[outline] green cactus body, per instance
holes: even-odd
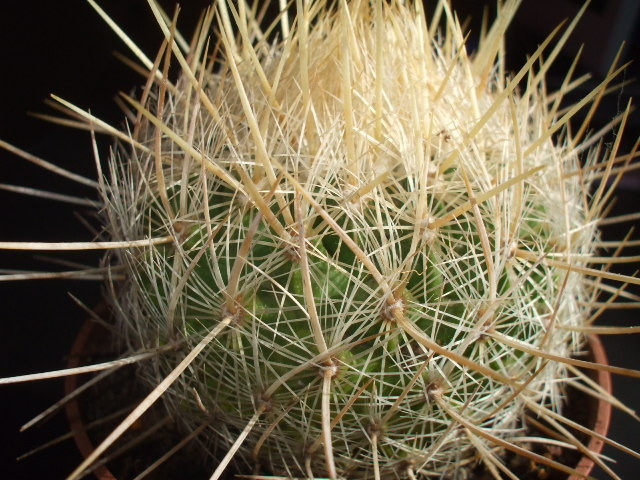
[[[579,167],[570,141],[554,144],[547,133],[550,120],[541,80],[529,70],[526,91],[520,94],[494,66],[500,44],[490,35],[471,60],[465,52],[460,29],[444,2],[436,10],[446,18],[447,32],[442,41],[428,28],[417,4],[353,2],[331,9],[321,0],[304,7],[284,40],[270,45],[259,32],[248,9],[233,10],[240,32],[237,42],[222,21],[223,55],[214,68],[200,62],[205,55],[201,38],[189,57],[194,70],[138,108],[143,117],[132,155],[126,146],[113,158],[106,227],[115,241],[170,236],[174,242],[119,252],[129,277],[116,299],[125,329],[144,346],[177,341],[188,351],[225,318],[231,320],[173,385],[174,411],[192,428],[214,416],[208,439],[223,454],[255,418],[234,457],[240,470],[256,465],[269,474],[294,477],[335,475],[351,479],[455,476],[462,466],[473,462],[479,445],[492,449],[491,437],[508,440],[521,435],[526,404],[557,405],[567,377],[564,365],[512,346],[504,338],[556,356],[570,356],[581,349],[580,335],[558,327],[584,324],[590,287],[581,274],[558,267],[558,262],[586,266],[580,258],[592,253],[596,232],[585,195],[589,178],[563,175]],[[166,374],[176,365],[175,357],[161,355],[153,369]],[[479,435],[455,419],[456,414],[488,436]],[[506,2],[505,17],[517,2]],[[157,97],[163,97],[164,110],[159,113]]]

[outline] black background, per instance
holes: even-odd
[[[75,172],[95,179],[95,168],[88,133],[69,130],[28,116],[26,112],[52,112],[42,102],[53,92],[117,126],[122,116],[113,99],[118,91],[127,91],[143,82],[141,78],[113,57],[114,49],[128,54],[124,45],[83,0],[3,2],[0,12],[0,138]],[[84,315],[69,297],[68,291],[90,306],[98,303],[101,285],[87,282],[34,281],[0,284],[0,377],[64,368],[66,355]],[[81,459],[70,441],[18,463],[14,457],[66,431],[67,425],[62,414],[30,432],[18,433],[18,427],[62,396],[62,380],[48,380],[39,382],[0,387],[0,478],[13,479],[64,478]],[[88,216],[84,209],[0,191],[0,239],[5,240],[59,241],[89,239],[91,235],[73,213]],[[101,4],[152,58],[161,41],[161,34],[144,0],[102,0]],[[0,182],[29,186],[92,198],[92,191],[37,168],[4,151],[0,151]],[[531,52],[548,31],[539,28],[524,15],[518,15],[511,30],[509,45],[511,69],[521,65],[526,52]],[[606,338],[612,363],[636,368],[640,365],[638,336]],[[639,424],[621,414],[615,414],[611,437],[640,451]],[[638,210],[640,176],[635,175],[620,187],[614,214]],[[0,252],[0,268],[55,268],[32,254],[16,252]],[[625,105],[627,96],[639,92],[635,85],[607,100],[594,126],[606,123]],[[639,383],[616,377],[614,389],[633,408],[640,406]],[[613,450],[606,451],[621,462],[615,470],[625,479],[640,478],[640,462]],[[208,1],[183,2],[180,27],[188,35],[198,14]],[[617,310],[609,313],[603,323],[638,325],[638,310]],[[49,256],[94,265],[99,261],[99,254],[67,253]],[[459,1],[460,9],[477,14],[489,2]],[[637,113],[625,137],[627,147],[639,136]],[[638,55],[637,29],[629,35],[628,60]],[[620,238],[631,224],[605,230],[605,238]],[[573,57],[570,49],[558,62],[557,72],[563,72]],[[106,157],[109,140],[100,140],[101,154]],[[626,77],[637,76],[638,66],[633,64]],[[622,272],[633,273],[636,265],[620,268]],[[602,45],[603,38],[591,38],[591,44]],[[162,4],[170,11],[173,3],[165,0]],[[554,70],[550,84],[560,78]]]

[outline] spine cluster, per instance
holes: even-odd
[[[503,34],[517,2],[508,2],[472,57],[465,49],[463,32],[446,2],[440,2],[429,20],[418,2],[341,2],[336,8],[322,1],[298,2],[296,18],[281,17],[276,41],[247,5],[220,7],[215,16],[220,40],[215,51],[206,41],[215,15],[207,13],[186,57],[174,46],[171,26],[165,24],[169,46],[183,70],[174,84],[167,79],[161,56],[138,100],[128,99],[138,119],[111,160],[110,180],[104,187],[106,229],[114,242],[146,238],[160,240],[117,252],[117,261],[125,266],[127,280],[115,288],[112,300],[129,343],[137,348],[176,343],[179,352],[161,355],[147,373],[153,383],[173,370],[185,351],[203,348],[166,394],[172,409],[193,429],[214,417],[205,444],[221,456],[232,448],[238,470],[258,469],[278,476],[362,479],[453,475],[477,461],[501,454],[494,447],[523,436],[525,411],[560,410],[569,375],[563,359],[579,353],[597,283],[588,277],[603,199],[590,197],[591,178],[600,171],[595,154],[584,153],[563,127],[544,85],[546,41],[514,77],[503,73]]]

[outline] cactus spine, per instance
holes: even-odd
[[[573,328],[585,326],[595,286],[583,272],[593,252],[599,203],[588,201],[589,175],[582,176],[575,146],[568,133],[556,142],[542,78],[532,67],[545,47],[541,47],[517,76],[509,80],[499,68],[500,35],[517,3],[510,1],[472,59],[466,54],[461,30],[444,1],[437,6],[447,28],[443,39],[428,28],[419,4],[343,2],[334,9],[321,1],[298,4],[297,18],[282,42],[268,43],[247,9],[220,8],[221,18],[236,18],[237,40],[228,23],[219,22],[222,54],[214,67],[208,64],[201,36],[175,88],[159,87],[142,104],[130,101],[142,118],[133,137],[143,147],[114,157],[107,193],[110,235],[116,240],[168,237],[174,242],[124,251],[120,258],[131,278],[115,298],[136,341],[148,346],[181,338],[190,350],[222,320],[229,323],[203,350],[171,392],[177,410],[194,428],[201,420],[193,394],[225,427],[210,433],[213,443],[228,450],[241,432],[247,435],[235,457],[283,476],[325,475],[354,478],[452,474],[455,464],[470,462],[479,451],[489,452],[494,443],[522,435],[524,409],[560,408],[563,389],[569,379],[565,363],[548,360],[578,354],[584,340]],[[170,358],[160,358],[160,372],[175,367]],[[515,90],[522,77],[526,91]],[[590,154],[587,169],[598,161]]]
[[[499,476],[501,449],[521,454],[525,412],[561,412],[566,385],[585,382],[568,371],[569,359],[581,352],[591,323],[591,305],[603,290],[598,280],[605,275],[591,263],[598,239],[597,224],[609,195],[601,188],[590,194],[592,184],[609,165],[565,128],[574,110],[562,117],[545,89],[544,76],[551,35],[512,78],[503,72],[503,34],[519,2],[507,1],[472,57],[465,48],[463,32],[447,2],[439,2],[429,22],[419,2],[299,1],[294,16],[279,17],[279,40],[273,41],[271,27],[263,32],[255,6],[218,2],[217,9],[206,14],[185,56],[173,29],[150,1],[166,36],[166,54],[160,54],[138,99],[125,97],[138,120],[121,137],[102,188],[105,234],[115,242],[148,241],[110,252],[108,261],[125,267],[126,280],[108,290],[126,342],[134,350],[176,343],[180,349],[158,356],[145,374],[155,385],[168,375],[167,405],[192,430],[215,418],[202,443],[222,459],[214,479],[233,461],[240,472],[259,471],[286,478],[461,478],[478,460]],[[216,57],[207,41],[212,23],[220,31]],[[170,57],[182,68],[175,82],[167,74]],[[569,473],[573,468],[539,457],[533,458]],[[606,88],[606,82],[585,99],[585,104]],[[179,363],[189,351],[193,354],[188,364]],[[609,274],[608,279],[638,282]]]

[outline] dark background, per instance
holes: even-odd
[[[27,112],[52,112],[42,102],[53,92],[118,127],[122,117],[112,98],[120,91],[128,91],[143,80],[112,56],[114,49],[127,54],[127,49],[84,0],[55,1],[3,2],[0,19],[0,138],[75,172],[95,178],[95,168],[88,133],[70,130],[27,116]],[[69,291],[90,307],[100,301],[100,284],[84,282],[35,281],[0,284],[0,377],[64,368],[66,355],[84,315],[68,295]],[[0,479],[64,478],[81,460],[70,440],[17,464],[15,457],[67,431],[66,419],[61,414],[34,430],[19,434],[18,427],[62,396],[61,379],[0,387]],[[549,78],[550,89],[558,85],[580,42],[586,42],[584,59],[579,68],[581,72],[592,72],[595,80],[575,94],[584,95],[603,75],[620,40],[629,42],[625,58],[638,61],[637,1],[594,1],[574,42],[568,47]],[[92,237],[73,213],[88,216],[84,209],[0,190],[0,239],[8,240],[66,241]],[[574,15],[580,3],[568,0],[542,1],[526,0],[510,30],[509,53],[510,69],[517,69],[551,29],[563,19]],[[152,58],[162,39],[145,0],[104,0],[99,3]],[[92,198],[94,192],[29,164],[4,151],[0,151],[0,183],[18,184]],[[605,338],[613,364],[640,368],[638,336]],[[634,174],[621,184],[613,214],[639,211],[640,175]],[[623,414],[615,414],[611,437],[640,451],[639,424]],[[638,95],[638,84],[608,97],[594,122],[594,130],[612,119],[625,106],[628,96]],[[29,253],[0,252],[0,267],[8,269],[45,269],[57,267]],[[616,377],[614,389],[633,408],[640,406],[640,383]],[[607,453],[621,462],[615,469],[623,479],[640,478],[640,462],[609,448]],[[180,26],[187,37],[201,9],[210,3],[202,0],[183,2]],[[601,322],[638,325],[638,310],[613,310]],[[463,0],[454,3],[463,19],[468,13],[479,19],[484,7],[495,2]],[[93,265],[99,262],[100,254],[67,253],[48,256]],[[639,135],[639,119],[635,113],[625,136],[626,151]],[[605,239],[621,238],[631,223],[605,230]],[[637,62],[626,72],[626,78],[637,77],[639,69]],[[106,157],[109,140],[100,140],[101,154]],[[638,265],[621,268],[621,272],[632,274]],[[162,1],[169,12],[173,2]]]

